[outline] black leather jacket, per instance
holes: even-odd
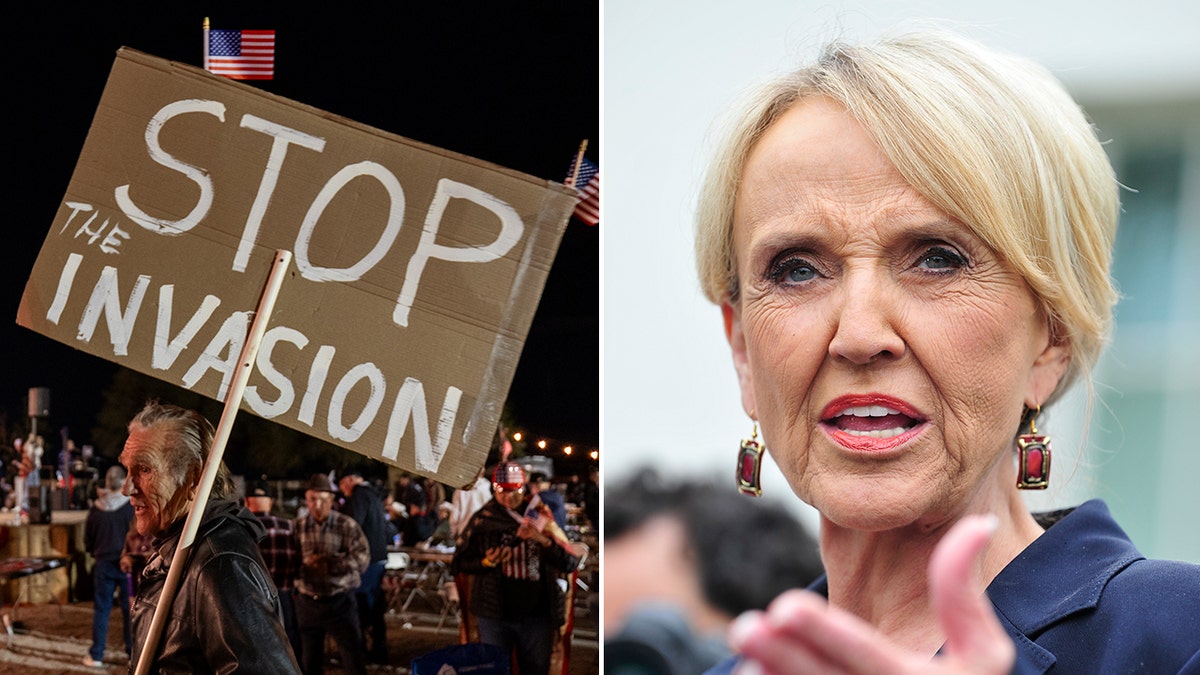
[[[166,673],[300,673],[280,620],[278,592],[267,572],[256,542],[266,533],[253,513],[231,501],[213,501],[208,505],[196,537],[187,569],[183,573],[151,672]],[[135,672],[186,519],[180,519],[154,542],[156,551],[144,569],[132,613],[133,649],[129,672]]]

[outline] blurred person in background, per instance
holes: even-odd
[[[585,514],[594,530],[600,532],[600,511],[601,501],[599,485],[599,465],[590,465],[588,479],[583,484],[581,501]]]
[[[123,634],[126,653],[130,654],[132,647],[129,610],[130,586],[125,573],[121,570],[120,559],[126,536],[135,515],[128,496],[122,494],[121,489],[126,477],[125,468],[115,464],[106,472],[103,490],[89,510],[85,524],[85,547],[94,559],[93,573],[94,603],[92,644],[83,661],[85,666],[102,667],[108,636],[109,619],[113,606],[113,593],[117,590],[123,624]]]
[[[1052,514],[1032,515],[1020,490],[1045,488],[1051,476],[1050,437],[1042,415],[1077,378],[1092,392],[1090,373],[1109,334],[1117,295],[1110,274],[1119,207],[1118,183],[1100,141],[1082,110],[1045,68],[946,31],[925,31],[860,44],[831,43],[813,64],[763,84],[735,112],[700,192],[695,249],[703,292],[720,310],[751,432],[737,452],[737,486],[748,494],[759,494],[758,470],[767,450],[797,496],[821,514],[820,545],[826,575],[807,590],[784,593],[763,612],[748,612],[735,621],[729,637],[747,670],[759,672],[1180,672],[1200,665],[1200,566],[1144,558],[1099,499]],[[763,556],[747,555],[747,574],[767,562]],[[740,664],[731,659],[716,672],[731,672]]]
[[[452,507],[449,521],[451,534],[456,541],[460,538],[471,516],[492,498],[491,481],[489,477],[494,469],[494,465],[488,464],[481,468],[472,484],[455,490],[451,498]]]
[[[765,609],[776,596],[789,589],[807,586],[823,572],[816,541],[780,502],[746,500],[730,487],[710,481],[665,481],[648,468],[606,490],[603,554],[604,576],[603,596],[606,672],[616,675],[687,675],[703,672],[731,655],[724,635],[734,617],[745,611]],[[747,559],[760,561],[749,567]]]
[[[566,527],[567,516],[563,494],[553,489],[549,477],[544,473],[535,471],[530,474],[529,488],[532,495],[538,497],[540,501],[549,507],[555,521],[561,529]]]
[[[438,522],[433,534],[428,542],[432,545],[451,546],[455,546],[455,539],[451,533],[450,517],[454,506],[449,502],[442,502],[438,507],[437,511],[438,515]]]
[[[397,479],[395,491],[395,501],[404,506],[406,515],[401,530],[403,546],[413,546],[427,538],[431,532],[433,528],[425,529],[425,520],[424,516],[427,508],[427,496],[421,482],[409,474],[402,472]]]
[[[355,593],[368,661],[376,663],[387,663],[387,647],[382,584],[390,541],[383,497],[380,490],[364,479],[361,472],[351,468],[339,478],[338,486],[345,498],[343,512],[357,522],[368,542],[370,563],[360,576],[360,585]]]
[[[295,614],[294,587],[299,571],[301,555],[298,541],[294,535],[292,521],[272,514],[271,485],[264,480],[248,486],[245,501],[247,507],[262,524],[267,533],[259,542],[259,548],[269,572],[278,590],[281,608],[281,616],[287,638],[295,656],[301,654],[301,642]]]
[[[302,646],[301,666],[305,675],[320,675],[324,669],[324,650],[326,635],[331,636],[338,648],[345,672],[361,675],[366,672],[366,660],[355,592],[370,561],[369,544],[359,525],[351,518],[332,509],[336,491],[327,474],[316,473],[310,477],[305,494],[307,514],[295,520],[293,526],[301,551],[301,569],[296,585],[296,611]]]

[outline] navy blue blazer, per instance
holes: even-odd
[[[1076,508],[1052,526],[1004,568],[986,589],[1002,624],[1017,646],[1017,658],[1013,673],[1084,673],[1088,674],[1127,673],[1200,673],[1200,566],[1174,561],[1148,560],[1137,550],[1101,500],[1091,500]],[[732,658],[710,670],[710,674],[731,673],[736,661]],[[824,576],[809,588],[823,595],[828,595]]]

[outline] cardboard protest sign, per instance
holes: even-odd
[[[102,358],[222,400],[276,249],[293,251],[294,259],[260,349],[242,408],[370,457],[456,486],[470,482],[486,456],[541,291],[576,196],[573,189],[386,133],[193,68],[122,48],[117,58],[65,196],[48,232],[21,301],[17,323]]]

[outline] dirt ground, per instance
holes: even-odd
[[[83,672],[118,674],[127,672],[128,660],[123,650],[120,611],[115,610],[110,620],[108,647],[104,669],[84,666],[81,662],[90,646],[93,606],[90,601],[64,605],[38,604],[4,607],[15,629],[10,637],[0,630],[0,672],[10,675],[40,675]],[[389,665],[369,666],[369,672],[407,674],[412,658],[458,642],[457,627],[452,619],[438,631],[438,616],[416,613],[407,622],[394,613],[388,616]],[[599,672],[597,622],[583,605],[576,609],[576,625],[567,675],[591,675]],[[329,675],[342,673],[335,663],[330,663],[324,672]]]

